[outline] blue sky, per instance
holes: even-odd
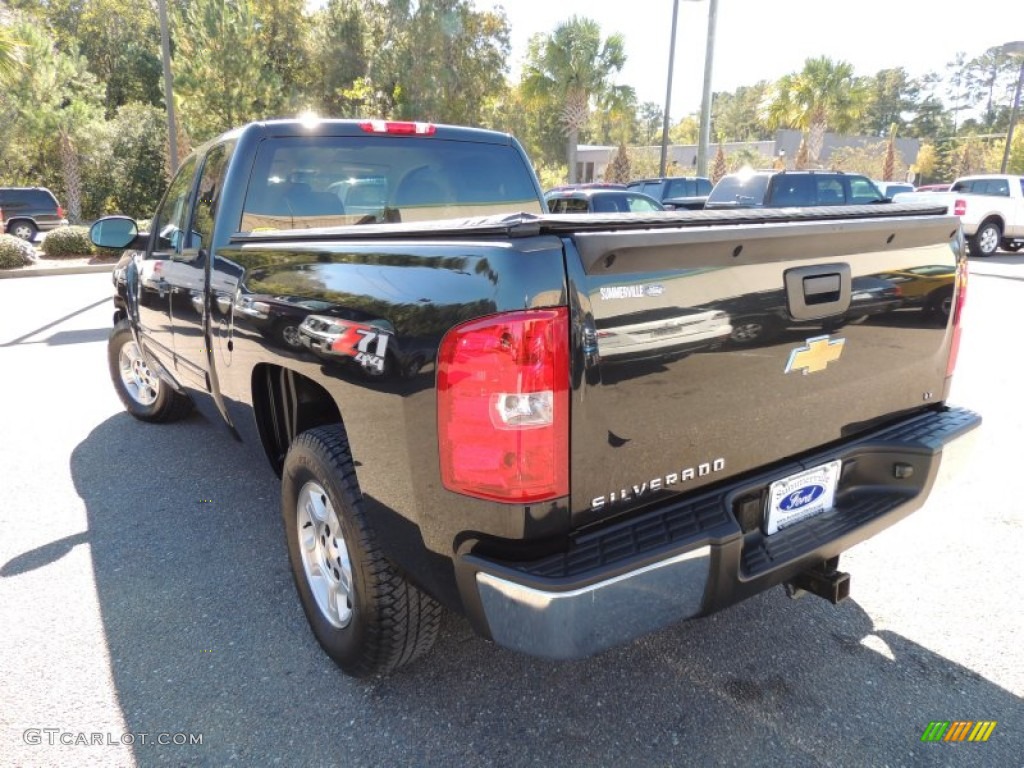
[[[881,69],[904,66],[913,77],[940,70],[962,50],[970,59],[988,48],[1013,40],[1024,40],[1024,5],[1018,0],[980,0],[952,5],[934,0],[771,0],[719,0],[712,90],[726,91],[800,70],[806,58],[823,55],[852,63],[858,75],[872,75]],[[574,15],[590,17],[600,24],[603,33],[621,32],[625,38],[628,62],[617,82],[635,87],[640,101],[664,102],[673,0],[474,0],[478,10],[502,5],[511,24],[513,50],[512,77],[517,79],[529,37],[538,32],[549,33],[558,24]],[[700,109],[708,1],[680,0],[671,114],[674,120]]]

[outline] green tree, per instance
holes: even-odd
[[[641,145],[647,146],[660,143],[664,117],[662,106],[654,102],[643,102],[637,112],[637,123],[636,134]]]
[[[830,130],[840,132],[850,128],[863,111],[868,96],[863,85],[854,78],[852,65],[846,62],[835,62],[826,57],[808,58],[801,72],[783,76],[774,86],[765,105],[765,118],[771,128],[784,127],[796,128],[807,132],[807,149],[809,162],[816,163],[823,147],[825,133]]]
[[[111,124],[112,130],[112,178],[111,202],[114,209],[138,219],[149,218],[154,212],[167,183],[165,158],[166,134],[166,115],[162,109],[145,104],[133,103],[121,107]]]
[[[20,22],[11,27],[11,35],[23,43],[19,52],[22,64],[7,75],[5,86],[0,93],[0,113],[6,116],[4,133],[9,135],[0,160],[1,175],[12,182],[48,186],[54,189],[63,200],[71,220],[76,221],[82,217],[82,181],[81,170],[84,154],[94,149],[86,139],[94,122],[102,118],[102,88],[87,69],[85,60],[74,52],[67,53],[57,50],[52,39],[41,29],[30,22]]]
[[[894,124],[901,133],[906,126],[904,115],[913,113],[920,99],[920,87],[901,66],[897,68],[880,70],[874,76],[863,80],[867,93],[867,100],[860,124],[861,132],[878,137],[885,136]]]
[[[329,0],[326,6],[316,13],[311,24],[311,69],[316,75],[310,91],[317,93],[320,108],[324,114],[336,117],[353,117],[362,115],[363,100],[353,97],[355,83],[366,78],[370,53],[368,44],[369,24],[363,10],[363,3],[358,0]]]
[[[480,123],[483,104],[488,95],[503,87],[510,47],[508,22],[502,10],[477,12],[468,0],[420,0],[410,20],[410,28],[416,32],[406,36],[402,84],[398,105],[399,115],[406,118],[472,125]]]
[[[259,50],[266,61],[266,69],[272,72],[282,91],[282,99],[289,112],[296,113],[303,109],[317,106],[310,96],[315,77],[311,69],[312,51],[311,19],[306,13],[306,0],[260,0],[251,4],[255,24]]]
[[[7,27],[0,26],[0,82],[3,82],[3,78],[11,75],[19,64],[17,53],[20,44]]]
[[[670,128],[669,134],[670,142],[674,144],[694,145],[698,143],[699,129],[699,115],[690,115],[683,118]]]
[[[716,93],[712,102],[712,132],[729,141],[749,141],[766,140],[770,138],[771,131],[762,119],[761,106],[770,87],[768,81],[761,81],[753,86],[741,86],[733,94],[725,93]]]
[[[591,19],[572,17],[569,21],[559,24],[551,34],[534,36],[530,41],[521,84],[527,95],[558,108],[567,141],[566,153],[570,184],[577,180],[576,153],[580,131],[586,127],[592,103],[609,99],[616,91],[622,97],[633,88],[614,85],[612,77],[621,70],[626,60],[622,35],[614,34],[602,41],[599,25]]]
[[[285,101],[282,84],[266,53],[252,0],[192,0],[175,29],[176,49],[174,59],[175,88],[184,122],[191,137],[201,141],[247,121],[281,116]]]

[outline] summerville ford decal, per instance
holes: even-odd
[[[605,286],[600,288],[600,295],[602,300],[652,297],[661,296],[664,292],[664,286],[660,284],[648,284],[646,285],[610,286]]]

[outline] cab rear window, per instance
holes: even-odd
[[[519,212],[541,214],[541,206],[530,171],[515,148],[494,144],[448,141],[431,138],[369,136],[365,137],[273,138],[263,141],[258,149],[238,231],[244,232],[301,229],[375,223],[423,221]]]

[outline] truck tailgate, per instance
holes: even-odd
[[[692,220],[684,228],[582,230],[565,237],[572,298],[580,325],[576,330],[578,376],[572,403],[571,498],[573,523],[583,525],[780,462],[843,438],[852,437],[944,400],[952,332],[947,321],[962,244],[956,218],[938,215],[867,216],[841,219],[779,222],[767,219],[759,226]]]

